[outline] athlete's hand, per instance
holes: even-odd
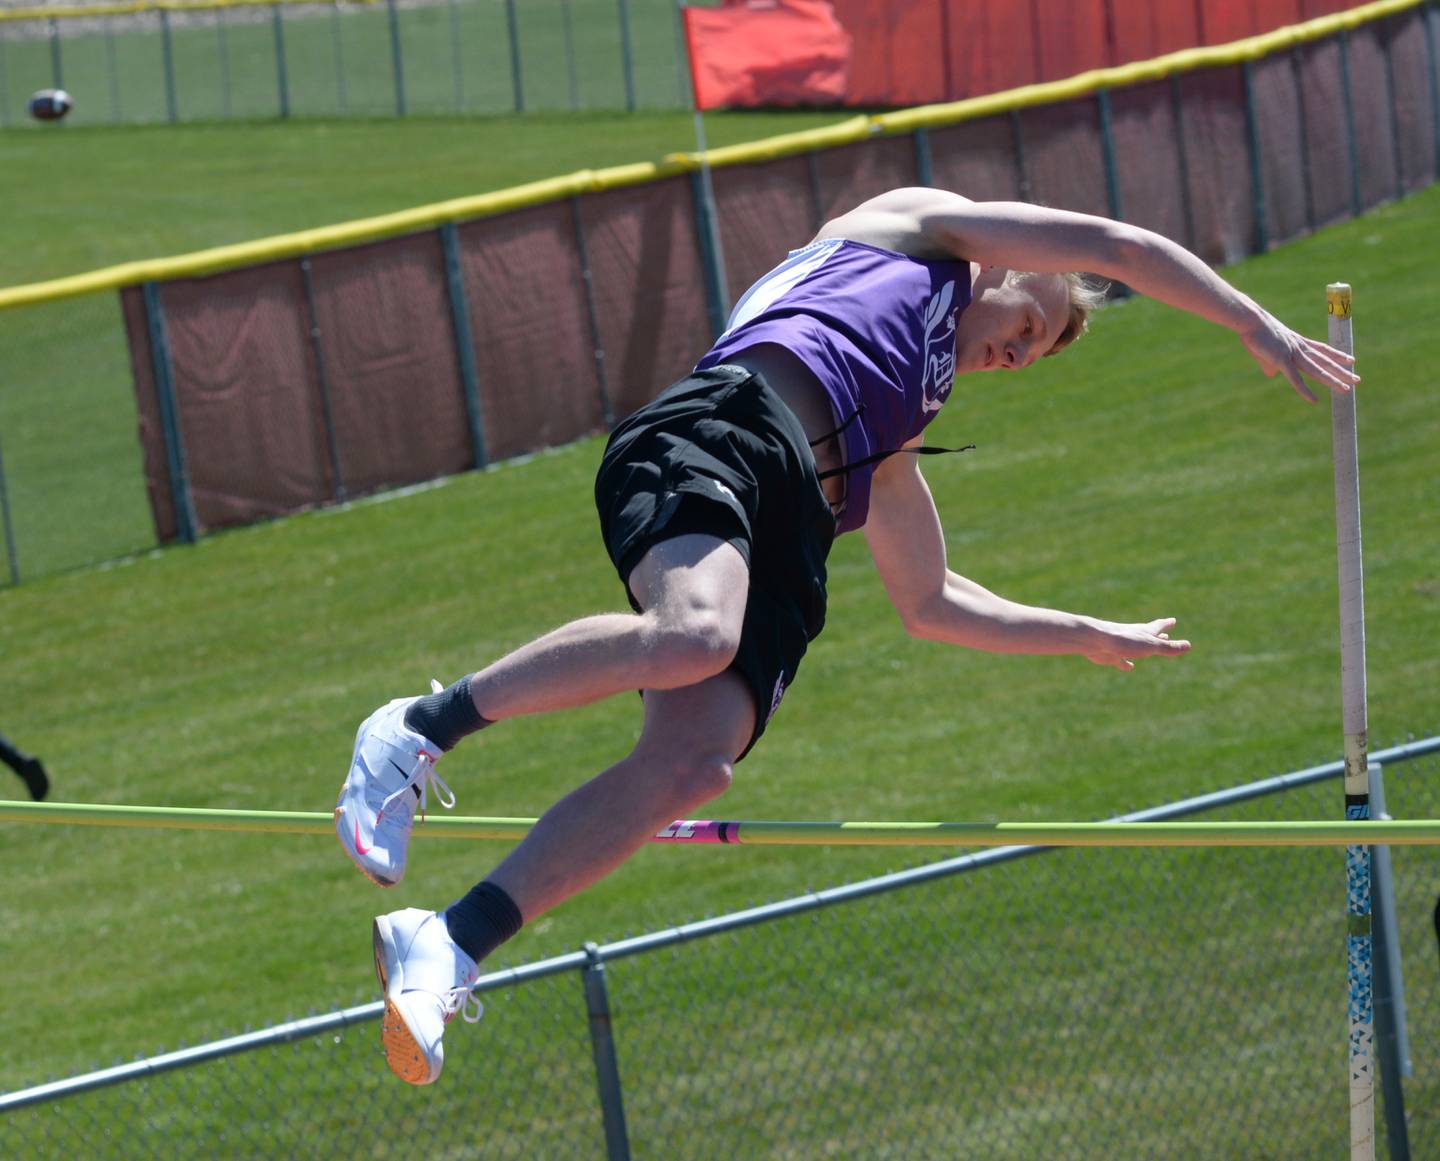
[[[1290,329],[1262,309],[1259,321],[1249,329],[1240,332],[1240,339],[1268,377],[1284,374],[1298,394],[1313,404],[1318,397],[1305,382],[1306,376],[1339,393],[1348,392],[1360,379],[1353,371],[1354,357],[1328,345],[1308,338]]]
[[[1085,653],[1086,658],[1096,664],[1128,671],[1133,669],[1135,659],[1154,656],[1177,656],[1190,650],[1190,642],[1186,640],[1172,640],[1168,632],[1176,623],[1175,618],[1164,618],[1143,624],[1097,623],[1099,634],[1096,646]]]

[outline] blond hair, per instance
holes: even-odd
[[[1088,328],[1089,315],[1107,301],[1110,283],[1078,272],[1067,272],[1061,275],[1066,284],[1069,302],[1069,314],[1065,327],[1045,355],[1054,355],[1078,339]]]

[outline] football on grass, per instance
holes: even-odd
[[[45,89],[36,92],[29,98],[28,109],[32,117],[42,121],[56,121],[61,119],[73,108],[73,102],[69,94],[64,89]]]

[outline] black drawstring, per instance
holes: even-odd
[[[818,473],[818,478],[822,480],[839,475],[844,475],[862,467],[885,460],[894,454],[907,453],[921,455],[956,454],[975,449],[976,445],[972,444],[957,448],[946,448],[934,446],[923,446],[911,448],[898,448],[876,453],[844,466]]]
[[[813,448],[820,444],[837,437],[845,431],[865,410],[865,405],[861,404],[842,424],[830,433],[809,442],[809,446]]]
[[[922,454],[956,454],[975,449],[976,445],[972,444],[957,448],[946,448],[930,446],[923,446],[915,448],[899,448],[876,453],[844,466],[818,473],[818,479],[822,480],[839,475],[845,475],[854,470],[886,459],[895,454],[903,453]],[[812,448],[842,434],[865,411],[865,405],[861,404],[840,426],[830,433],[808,442]]]

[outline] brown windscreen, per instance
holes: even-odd
[[[690,370],[712,340],[690,178],[680,177],[640,186],[603,192],[582,198],[581,211],[609,392],[616,418],[630,413]]]
[[[1012,119],[1008,113],[929,132],[932,178],[937,186],[955,191],[975,200],[1018,200],[1022,198],[1021,177],[1017,167]]]
[[[729,307],[733,305],[753,282],[776,265],[788,251],[810,241],[823,221],[818,204],[818,158],[814,153],[760,164],[728,167],[713,171],[712,184],[720,221]]]
[[[817,155],[819,182],[819,205],[823,219],[828,219],[853,207],[862,201],[893,188],[914,185],[918,179],[914,140],[908,136],[879,139],[827,150]]]
[[[1121,213],[1124,218],[1187,246],[1191,245],[1184,166],[1180,148],[1173,86],[1166,80],[1114,91],[1111,95],[1111,126]]]
[[[1395,111],[1402,186],[1405,192],[1413,192],[1434,180],[1440,161],[1437,157],[1437,135],[1434,124],[1436,94],[1431,89],[1431,65],[1422,8],[1422,19],[1391,18],[1383,24],[1388,42],[1387,54],[1393,73]]]
[[[501,459],[569,441],[603,427],[603,415],[570,202],[559,202],[469,223],[459,228],[461,257],[489,457]]]
[[[358,495],[455,473],[475,462],[438,236],[430,233],[310,258],[308,291],[303,260],[265,264],[207,278],[175,280],[159,287],[175,406],[198,531],[243,524]],[[163,542],[178,533],[142,293],[130,287],[122,298],[130,338],[146,474],[158,535]]]
[[[1255,236],[1242,69],[1237,65],[1180,76],[1182,99],[1182,136],[1195,230],[1194,251],[1212,265],[1233,263],[1251,252]]]
[[[1342,98],[1341,46],[1338,37],[1301,45],[1295,50],[1304,115],[1304,142],[1309,161],[1310,197],[1316,227],[1348,217],[1352,211],[1350,147],[1346,105]]]
[[[315,256],[310,261],[318,344],[324,371],[325,404],[332,422],[339,473],[347,497],[463,471],[476,462],[455,347],[452,315],[439,234],[428,233]]]
[[[184,279],[162,285],[161,292],[177,407],[196,519],[200,530],[249,523],[334,499],[336,484],[329,461],[301,271],[291,260],[234,271],[206,279]]]
[[[1391,111],[1390,79],[1385,58],[1383,25],[1375,22],[1352,29],[1348,39],[1351,98],[1354,111],[1361,208],[1370,208],[1398,194],[1394,123]]]
[[[1109,206],[1097,100],[1091,98],[1058,105],[1042,106],[1024,110],[1020,116],[1024,166],[1028,183],[1026,200],[1053,207],[1103,215],[1108,213]]]
[[[1285,54],[1253,62],[1251,66],[1251,93],[1258,138],[1258,152],[1265,216],[1266,241],[1271,244],[1299,236],[1310,227],[1305,176],[1305,160],[1301,127],[1301,97],[1294,58]]]

